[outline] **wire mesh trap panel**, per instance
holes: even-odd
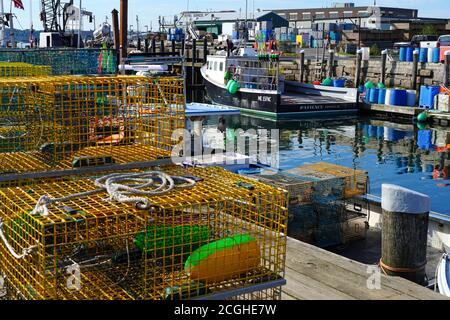
[[[107,192],[98,186],[93,178],[76,178],[57,182],[39,181],[20,187],[0,189],[0,219],[1,223],[0,268],[8,280],[10,290],[20,299],[145,299],[168,300],[197,298],[237,289],[255,286],[284,278],[286,247],[287,195],[284,191],[217,168],[185,168],[169,166],[159,169],[177,181],[166,193],[159,192],[165,177],[148,171],[138,172],[123,181],[123,185],[130,186],[135,182],[143,183],[141,175],[150,175],[151,179],[140,191],[155,192],[153,196],[145,196],[151,205],[143,208],[119,196],[116,200],[104,200],[115,194]],[[47,203],[47,214],[35,211],[44,196],[58,201]],[[276,298],[276,291],[259,292],[261,298]],[[142,197],[142,194],[124,194],[129,197]],[[193,182],[189,186],[179,180]],[[115,185],[108,185],[108,190],[114,189]]]
[[[18,173],[66,169],[122,163],[149,161],[169,157],[173,146],[177,142],[172,140],[172,134],[175,129],[184,127],[184,107],[183,80],[178,78],[156,78],[119,76],[111,77],[95,77],[57,76],[59,77],[17,78],[0,79],[0,173]]]
[[[313,164],[306,165],[286,171],[289,174],[291,174],[297,177],[306,178],[310,178],[315,181],[333,178],[343,178],[343,198],[350,198],[359,195],[363,195],[367,193],[368,187],[368,174],[366,171],[358,170],[354,170],[354,169],[329,163],[321,162]]]
[[[250,175],[259,181],[285,189],[289,192],[289,206],[288,235],[302,241],[322,247],[337,245],[365,237],[366,227],[364,223],[365,217],[351,215],[347,208],[351,203],[351,198],[357,195],[366,195],[368,186],[368,174],[364,171],[359,171],[344,167],[326,163],[311,164],[292,169],[279,174],[269,175]]]
[[[48,76],[52,74],[51,66],[41,66],[18,62],[14,63],[15,62],[0,62],[0,77],[17,77],[40,76]]]
[[[56,75],[82,75],[113,74],[117,74],[117,51],[110,49],[28,49],[24,50],[16,49],[10,49],[6,50],[0,50],[0,61],[9,62],[21,62],[36,65],[47,66],[51,66],[51,74]]]

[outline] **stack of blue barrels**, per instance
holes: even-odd
[[[406,90],[400,89],[371,88],[366,90],[366,97],[365,99],[366,103],[375,104],[387,105],[394,106],[414,106],[415,102],[415,91],[413,96],[410,96],[411,93]]]
[[[419,51],[419,62],[422,63],[439,63],[440,61],[440,48],[420,48]],[[400,50],[399,54],[399,58],[400,62],[413,62],[413,53],[415,49],[416,48],[410,47],[401,47]]]

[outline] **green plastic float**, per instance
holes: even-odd
[[[321,84],[323,86],[332,86],[333,84],[333,80],[330,78],[326,78],[326,80],[325,78]]]
[[[369,81],[365,83],[364,87],[367,89],[371,89],[375,88],[375,85],[371,82]]]
[[[206,226],[150,226],[143,232],[137,234],[134,240],[135,246],[142,251],[152,254],[154,256],[171,256],[174,254],[189,253],[207,242],[210,236],[210,229]]]
[[[423,112],[419,114],[417,118],[418,121],[420,122],[424,122],[428,119],[428,115],[427,112]]]

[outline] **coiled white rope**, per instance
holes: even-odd
[[[33,252],[37,247],[37,245],[31,246],[28,248],[24,248],[22,252],[22,254],[18,254],[10,244],[7,239],[3,231],[3,227],[4,223],[0,218],[0,237],[1,239],[4,243],[6,247],[11,254],[13,256],[17,259],[23,259],[25,258]]]
[[[48,205],[55,203],[69,201],[75,199],[84,197],[103,192],[107,192],[109,196],[108,201],[116,201],[122,203],[134,203],[138,209],[145,210],[150,209],[152,205],[149,199],[145,197],[165,194],[175,188],[188,188],[192,187],[196,184],[195,180],[189,178],[178,176],[171,176],[165,173],[158,171],[151,171],[143,173],[117,173],[104,176],[95,180],[95,186],[99,188],[94,190],[74,194],[59,198],[51,198],[47,195],[42,196],[39,200],[31,214],[34,215],[41,215],[45,217],[49,215]],[[176,184],[175,180],[183,182],[182,184]],[[146,189],[154,187],[150,190],[141,190]],[[129,184],[130,182],[135,184]]]

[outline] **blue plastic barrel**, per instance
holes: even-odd
[[[385,104],[386,94],[386,89],[379,89],[378,102],[378,104],[384,105]]]
[[[366,103],[370,103],[370,101],[371,91],[374,89],[370,89],[370,88],[366,90],[365,101]]]
[[[400,62],[402,62],[406,61],[407,48],[405,47],[401,47],[400,50]]]
[[[345,79],[337,79],[333,81],[333,86],[336,87],[345,87]]]
[[[428,130],[419,130],[418,133],[417,144],[419,148],[419,149],[426,150],[430,150],[432,145],[432,131]]]
[[[440,48],[434,48],[432,49],[433,51],[433,57],[432,62],[435,63],[440,63]]]
[[[392,90],[392,91],[389,104],[395,106],[406,106],[407,104],[407,94],[406,90],[396,89],[394,90]]]
[[[368,132],[369,133],[369,137],[374,138],[376,138],[378,133],[378,127],[376,126],[369,125]]]
[[[372,88],[374,89],[370,89],[370,93],[369,102],[373,104],[374,104],[378,103],[378,99],[379,93],[380,90],[377,88]]]
[[[408,47],[406,52],[406,60],[404,61],[409,62],[413,62],[413,56],[414,48],[412,47]]]
[[[420,92],[419,107],[429,109],[433,109],[434,107],[434,97],[440,93],[440,87],[438,86],[421,86]]]
[[[420,48],[419,55],[419,62],[422,63],[426,63],[428,60],[428,48]]]

